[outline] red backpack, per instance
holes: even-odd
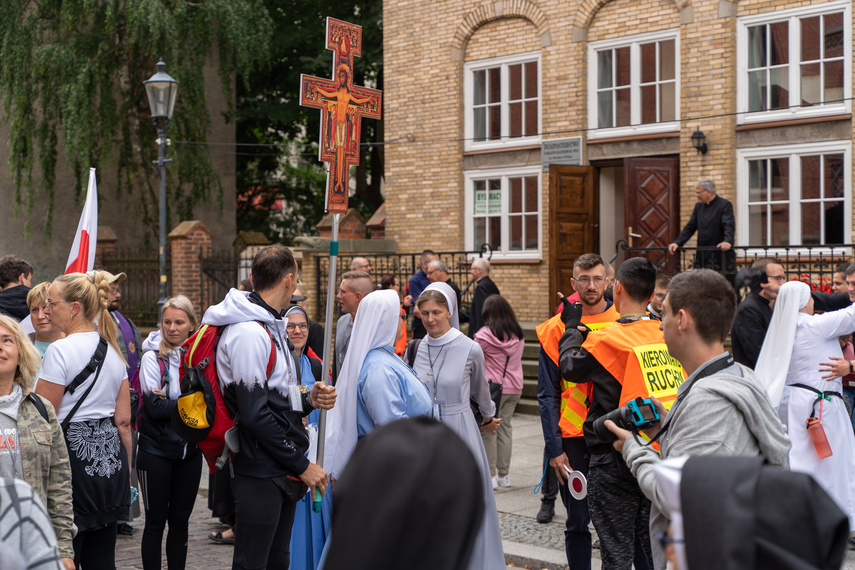
[[[198,331],[187,339],[182,347],[182,355],[179,373],[181,380],[181,393],[171,419],[172,426],[182,439],[198,446],[205,456],[211,473],[223,467],[229,458],[230,452],[225,446],[224,438],[227,431],[235,425],[235,419],[226,407],[220,388],[216,362],[216,350],[225,326],[203,325]],[[267,378],[272,374],[276,361],[276,348],[270,336],[271,350],[266,370]]]

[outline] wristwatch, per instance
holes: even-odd
[[[855,363],[852,362],[854,361],[849,361],[848,364],[849,364],[849,368],[850,374],[851,374],[855,373]]]

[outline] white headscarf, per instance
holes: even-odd
[[[324,462],[324,469],[330,474],[337,477],[346,464],[357,443],[357,399],[358,377],[367,355],[373,349],[394,344],[397,331],[400,329],[400,299],[394,290],[373,291],[359,302],[348,348],[336,385],[337,397],[335,407],[328,412]]]
[[[766,390],[773,407],[777,409],[780,404],[789,368],[797,324],[799,310],[805,307],[811,298],[810,287],[805,283],[798,281],[789,281],[780,287],[775,303],[772,317],[755,368],[756,373]]]
[[[435,290],[441,293],[445,298],[447,302],[450,315],[450,321],[451,329],[439,338],[435,339],[429,336],[425,336],[425,341],[432,346],[440,346],[450,342],[462,335],[459,330],[459,316],[457,313],[457,296],[453,289],[445,283],[439,282],[433,282],[423,292]]]

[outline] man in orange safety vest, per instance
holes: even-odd
[[[582,433],[582,425],[587,415],[591,384],[576,384],[562,380],[558,372],[559,342],[565,327],[560,315],[556,315],[535,328],[541,345],[538,372],[538,397],[545,444],[545,459],[552,467],[545,470],[542,504],[537,517],[538,522],[550,522],[554,514],[554,500],[559,491],[568,514],[565,531],[565,548],[569,566],[573,570],[590,570],[592,547],[587,500],[572,498],[566,485],[567,476],[563,465],[587,475],[589,451]],[[579,296],[582,314],[581,321],[592,329],[599,329],[616,321],[620,316],[611,301],[603,296],[609,284],[603,259],[598,254],[588,253],[577,258],[574,263],[571,284]]]
[[[646,258],[632,258],[623,262],[618,269],[614,291],[615,306],[622,316],[615,324],[597,331],[590,331],[582,322],[582,312],[577,305],[575,311],[567,310],[566,330],[559,343],[559,368],[562,378],[567,382],[587,383],[592,391],[590,408],[582,429],[590,452],[588,479],[588,503],[590,515],[598,534],[603,568],[614,569],[643,569],[653,567],[649,528],[650,504],[620,454],[613,449],[610,442],[601,441],[594,432],[593,425],[596,420],[638,397],[655,396],[668,408],[676,397],[677,389],[685,377],[681,364],[669,355],[658,321],[650,319],[646,307],[654,292],[657,275],[656,267]]]

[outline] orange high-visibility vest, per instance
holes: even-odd
[[[579,437],[583,436],[582,427],[587,415],[592,389],[591,383],[578,384],[566,381],[562,377],[561,382],[561,393],[559,427],[562,433],[562,438]],[[558,314],[536,327],[536,332],[545,353],[558,367],[559,361],[559,341],[565,330],[564,324]],[[620,316],[613,304],[602,314],[582,316],[581,321],[592,330],[598,330],[615,322]]]
[[[659,329],[659,321],[651,320],[642,320],[629,323],[617,323],[606,330],[591,332],[582,346],[622,385],[619,405],[622,406],[637,397],[655,397],[663,403],[666,409],[670,409],[677,396],[677,390],[686,377],[681,364],[668,353],[663,334]]]

